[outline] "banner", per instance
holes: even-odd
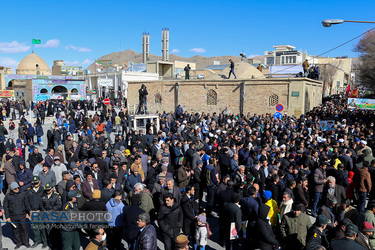
[[[0,90],[0,98],[9,97],[14,97],[14,90]]]
[[[334,130],[335,121],[333,120],[328,120],[324,121],[321,121],[319,122],[320,128],[322,131],[334,131],[335,129]]]
[[[375,110],[375,99],[371,99],[353,98],[349,98],[348,100],[348,104],[349,108],[367,109]]]

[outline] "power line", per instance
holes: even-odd
[[[312,57],[312,58],[316,58],[328,53],[338,48],[343,46],[352,41],[358,38],[375,29],[375,27],[371,29],[351,39],[337,46],[322,53],[318,55]],[[273,73],[278,73],[294,67],[297,65],[292,65],[292,66],[285,68],[275,72]],[[259,78],[258,76],[257,78]]]

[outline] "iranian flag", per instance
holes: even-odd
[[[95,65],[99,67],[102,66],[102,63],[98,62],[95,62]]]

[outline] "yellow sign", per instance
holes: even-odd
[[[14,90],[0,90],[0,98],[5,97],[14,97]]]

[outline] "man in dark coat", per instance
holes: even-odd
[[[33,186],[27,191],[27,198],[30,205],[31,211],[36,211],[40,209],[40,206],[41,198],[44,192],[44,189],[41,185],[40,177],[38,176],[33,176],[32,183]],[[47,248],[47,239],[45,231],[42,224],[41,226],[40,223],[37,223],[33,224],[32,228],[34,235],[34,243],[32,246],[33,248],[37,246],[42,243],[43,243],[43,248]]]
[[[187,186],[185,189],[186,193],[182,196],[181,205],[184,216],[183,225],[183,233],[186,235],[194,235],[195,231],[195,224],[198,213],[197,205],[196,204],[194,198],[195,189],[191,186]]]
[[[237,193],[233,193],[231,196],[231,203],[225,203],[224,205],[225,219],[224,217],[225,229],[225,241],[226,249],[237,249],[238,247],[238,240],[230,240],[229,235],[230,235],[231,225],[233,223],[235,223],[235,228],[237,232],[237,235],[239,235],[241,231],[242,225],[242,212],[239,206],[240,199],[240,195]]]
[[[124,228],[125,234],[125,238],[129,246],[129,249],[134,249],[136,242],[137,237],[139,234],[139,229],[137,221],[138,221],[138,216],[145,213],[145,211],[139,207],[140,197],[140,195],[133,195],[131,198],[130,206],[125,206],[123,209]]]
[[[150,217],[148,213],[142,213],[137,217],[137,221],[138,227],[141,230],[138,235],[136,240],[137,244],[137,248],[138,250],[142,250],[146,249],[148,250],[157,249],[157,236],[156,231],[153,225],[150,224]]]
[[[31,245],[29,243],[29,235],[26,221],[28,216],[29,211],[31,211],[30,205],[26,197],[26,193],[20,191],[19,186],[15,181],[10,184],[10,193],[7,194],[4,199],[4,207],[5,215],[7,222],[12,222],[17,224],[16,228],[12,227],[16,244],[15,250],[16,249],[20,248],[22,244],[28,248],[31,248]],[[16,223],[18,222],[24,222],[22,223]]]
[[[255,234],[254,236],[255,242],[255,248],[258,249],[258,248],[264,250],[271,250],[278,246],[279,246],[279,244],[275,237],[268,219],[267,218],[267,217],[269,213],[270,207],[266,205],[262,205],[259,207],[257,223]]]
[[[365,250],[365,247],[364,247],[359,244],[355,242],[356,237],[359,231],[357,226],[353,224],[350,224],[346,226],[345,231],[345,237],[341,239],[335,240],[331,243],[331,249],[334,250]]]
[[[335,216],[334,213],[335,205],[337,204],[337,200],[335,196],[328,196],[326,200],[326,203],[321,206],[319,212],[319,214],[321,214],[325,215],[330,222],[327,226],[328,229],[332,229],[337,225],[337,221]]]
[[[182,227],[183,217],[183,213],[179,204],[175,202],[174,196],[170,193],[165,195],[165,205],[162,205],[159,211],[158,215],[158,219],[159,225],[163,233],[164,245],[165,250],[170,250],[174,249],[173,244],[174,240],[179,234]]]
[[[344,188],[345,187],[339,186],[341,185],[336,184],[336,180],[333,176],[329,176],[327,179],[327,181],[323,190],[323,195],[322,202],[323,204],[326,202],[327,196],[335,196],[337,200],[337,204],[341,205],[340,204],[343,202],[341,201],[346,199],[346,192]],[[336,216],[339,206],[336,206],[335,213]]]
[[[30,165],[30,169],[33,170],[36,165],[42,160],[43,160],[43,158],[41,154],[41,153],[38,152],[38,148],[36,147],[35,147],[32,153],[29,154],[29,158],[28,160]]]

